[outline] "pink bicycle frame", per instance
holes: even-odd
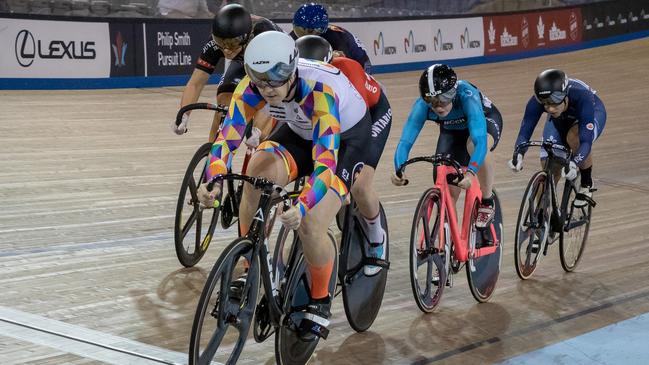
[[[440,237],[440,249],[443,250],[445,246],[445,223],[448,215],[448,221],[451,233],[451,237],[454,247],[454,256],[457,261],[461,262],[465,262],[470,258],[475,258],[494,253],[499,244],[493,223],[489,226],[491,236],[495,241],[493,245],[479,249],[471,248],[469,244],[469,235],[470,229],[469,225],[471,212],[476,201],[480,201],[482,195],[477,178],[473,177],[472,183],[465,196],[464,208],[462,226],[462,231],[460,232],[458,226],[458,222],[455,205],[452,198],[447,180],[447,174],[451,171],[456,171],[444,165],[436,165],[436,180],[435,186],[440,192],[441,206],[439,231]]]

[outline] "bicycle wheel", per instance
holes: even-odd
[[[176,208],[174,231],[174,239],[176,254],[180,263],[186,267],[192,267],[201,260],[211,241],[218,220],[220,209],[204,209],[200,207],[196,191],[198,187],[204,180],[204,169],[211,147],[211,143],[205,143],[195,153],[188,166],[182,182]],[[203,222],[209,222],[209,226],[205,229]]]
[[[292,249],[296,251],[295,255],[296,260],[294,266],[289,266],[290,273],[283,293],[285,294],[283,308],[285,315],[282,323],[275,334],[275,352],[276,362],[281,365],[306,364],[315,350],[319,341],[318,337],[311,341],[304,341],[297,332],[303,317],[303,312],[310,300],[310,279],[299,239],[293,244],[298,245]],[[329,292],[332,298],[336,288],[337,254],[335,239],[332,232],[328,230],[328,236],[334,247],[336,257],[329,286]]]
[[[559,236],[560,250],[560,259],[562,267],[566,272],[571,272],[575,270],[583,254],[587,242],[591,219],[592,209],[591,204],[581,208],[575,207],[573,203],[576,195],[575,189],[567,182],[564,191],[564,197],[562,200],[566,202],[562,210],[565,217],[563,218],[564,224]],[[565,195],[567,191],[568,196]]]
[[[257,256],[253,256],[254,251],[252,242],[246,238],[239,238],[230,244],[223,252],[214,266],[206,282],[199,301],[192,327],[189,351],[189,364],[209,364],[213,361],[229,364],[234,364],[240,356],[251,325],[256,304],[259,287],[259,260]],[[241,293],[241,298],[234,298],[230,296],[230,283],[238,277],[234,269],[241,266],[244,259],[250,263],[248,270],[246,283]]]
[[[514,244],[514,256],[516,272],[521,279],[526,280],[534,273],[544,251],[550,227],[551,204],[544,200],[547,175],[546,171],[539,171],[531,177],[524,194],[519,211],[516,228]]]
[[[347,320],[351,327],[358,332],[366,331],[373,323],[381,306],[387,280],[389,256],[389,235],[387,221],[384,209],[380,203],[381,224],[386,233],[385,252],[385,265],[376,275],[368,276],[364,275],[364,267],[367,261],[366,250],[368,239],[361,222],[362,218],[353,200],[346,210],[345,224],[341,246],[340,268],[339,277],[342,285],[343,303]]]
[[[440,239],[440,220],[442,211],[439,190],[435,188],[429,188],[422,195],[417,205],[413,219],[410,240],[410,278],[412,291],[417,305],[422,312],[431,313],[439,303],[447,281],[446,255],[450,255],[450,250],[441,248]],[[451,237],[446,237],[447,241]]]
[[[503,231],[502,210],[496,190],[493,191],[495,214],[492,224],[494,227],[497,239],[499,243],[494,252],[490,254],[474,258],[469,257],[466,267],[468,284],[471,292],[475,300],[482,303],[488,301],[494,292],[499,276],[502,259],[503,245]],[[474,247],[483,240],[489,238],[490,234],[488,230],[480,231],[475,228],[475,220],[477,216],[477,211],[478,205],[476,200],[471,216],[470,229],[470,247]]]

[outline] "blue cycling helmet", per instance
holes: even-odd
[[[300,6],[293,16],[293,25],[307,29],[316,30],[320,33],[324,33],[328,26],[329,21],[327,12],[324,6],[316,3],[308,3]]]

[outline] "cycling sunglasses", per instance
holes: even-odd
[[[452,102],[456,95],[456,89],[454,88],[445,93],[434,96],[432,94],[428,94],[423,97],[424,101],[429,104],[435,107],[438,106],[447,106]]]
[[[538,101],[545,106],[548,106],[555,107],[563,103],[564,102],[567,95],[566,93],[560,91],[556,91],[545,97],[542,100],[537,98]]]
[[[299,36],[310,35],[319,35],[325,32],[328,29],[318,28],[312,29],[294,25],[293,28],[294,32]]]
[[[245,45],[248,38],[247,35],[242,35],[237,37],[231,38],[222,38],[213,36],[213,40],[218,48],[224,50],[234,50]]]
[[[283,81],[269,80],[254,80],[252,77],[250,83],[254,86],[258,88],[264,89],[269,87],[275,89],[280,87],[284,85],[289,81],[287,80]]]

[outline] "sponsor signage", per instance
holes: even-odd
[[[578,43],[582,40],[581,23],[581,11],[577,8],[566,9],[538,12],[523,13],[494,16],[485,16],[483,20],[485,49],[485,55],[504,54],[559,46]]]
[[[394,21],[367,23],[334,23],[353,33],[358,39],[360,44],[366,45],[365,49],[374,65],[427,61],[482,56],[483,52],[483,37],[482,17],[472,18],[438,19],[403,21]]]
[[[73,22],[15,19],[2,19],[0,30],[0,37],[1,43],[7,46],[5,50],[0,56],[0,77],[15,78],[72,78],[95,77],[108,77],[110,70],[109,62],[108,23]]]
[[[649,2],[641,0],[631,0],[627,1],[618,1],[585,5],[582,9],[584,40],[590,40],[603,38],[649,29]]]
[[[109,26],[110,48],[110,76],[144,76],[144,54],[142,32],[142,25],[131,23],[111,23]]]
[[[210,39],[210,24],[154,23],[147,23],[146,26],[145,42],[146,46],[146,61],[147,67],[146,72],[148,76],[173,75],[190,75],[193,71],[195,64],[201,53],[202,48]],[[220,73],[218,70],[214,72]]]

